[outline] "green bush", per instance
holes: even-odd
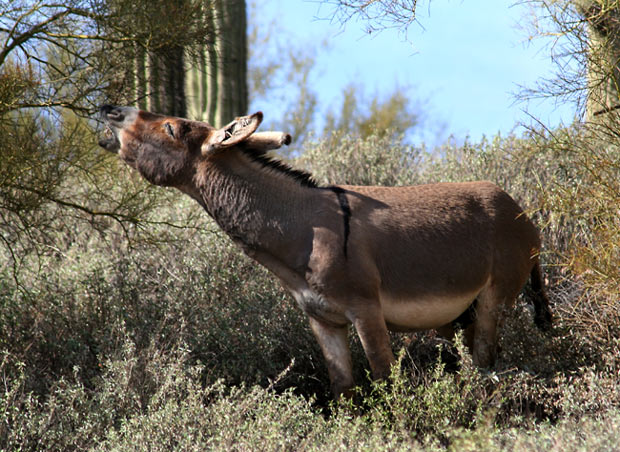
[[[334,136],[312,143],[305,148],[301,157],[297,159],[297,164],[307,168],[321,184],[378,185],[405,185],[415,183],[419,176],[420,151],[408,145],[403,144],[401,136],[396,142],[388,135],[371,135],[365,138],[357,138],[347,135],[335,134]]]
[[[43,393],[47,376],[69,375],[76,364],[87,380],[98,371],[98,363],[115,352],[121,340],[116,325],[121,322],[140,351],[155,343],[164,350],[180,339],[188,343],[195,361],[204,364],[206,382],[224,378],[230,383],[266,383],[288,365],[291,359],[300,352],[314,360],[302,363],[294,378],[304,378],[308,374],[323,374],[322,360],[301,313],[287,299],[287,295],[268,274],[234,248],[227,238],[218,233],[189,231],[183,239],[177,234],[177,241],[155,246],[148,243],[135,243],[128,249],[122,241],[96,243],[94,237],[86,250],[81,245],[68,249],[62,258],[55,258],[44,261],[45,269],[20,290],[7,280],[3,301],[1,345],[26,362],[33,376],[32,387]],[[204,228],[212,228],[209,222]]]

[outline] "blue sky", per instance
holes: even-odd
[[[460,141],[467,136],[478,141],[483,135],[508,134],[520,123],[532,123],[531,115],[551,126],[572,121],[574,113],[572,105],[556,105],[553,100],[516,103],[514,93],[519,92],[519,86],[532,86],[539,78],[551,75],[552,67],[546,43],[540,39],[530,42],[523,26],[529,22],[527,5],[514,5],[514,0],[443,0],[419,1],[417,16],[421,26],[414,24],[409,27],[406,39],[402,32],[388,30],[370,35],[365,33],[364,23],[348,22],[344,29],[338,24],[329,22],[331,7],[315,1],[293,0],[263,0],[259,7],[262,24],[275,20],[290,41],[300,45],[317,47],[316,67],[313,73],[313,85],[319,96],[320,111],[338,107],[344,89],[353,82],[370,95],[388,95],[397,87],[406,91],[410,98],[421,100],[430,124],[444,124],[444,137],[451,135]],[[422,139],[433,142],[436,131],[431,130]],[[323,39],[329,43],[327,49],[319,49]],[[258,106],[267,113],[270,106]]]

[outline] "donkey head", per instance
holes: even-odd
[[[160,115],[138,110],[132,107],[122,107],[106,105],[101,108],[101,115],[107,127],[105,135],[98,144],[108,151],[118,153],[120,158],[136,170],[151,183],[164,186],[176,186],[183,185],[191,179],[198,160],[213,158],[222,151],[237,146],[251,147],[263,151],[279,148],[283,144],[290,144],[290,135],[279,132],[255,133],[263,118],[261,111],[249,116],[239,117],[224,127],[217,129],[204,122]]]

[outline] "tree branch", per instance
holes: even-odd
[[[16,48],[20,46],[29,40],[35,37],[35,35],[44,29],[51,23],[63,17],[66,17],[69,13],[67,10],[53,15],[46,20],[33,26],[27,31],[16,36],[13,35],[19,23],[17,20],[7,39],[7,43],[0,54],[0,67],[2,65],[10,53]],[[34,10],[30,10],[30,11],[18,19],[21,20],[27,14],[34,14]]]

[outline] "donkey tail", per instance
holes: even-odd
[[[535,311],[534,320],[535,325],[542,331],[547,331],[551,328],[552,322],[552,314],[549,305],[549,300],[544,290],[540,264],[537,260],[530,274],[531,284],[531,293]]]

